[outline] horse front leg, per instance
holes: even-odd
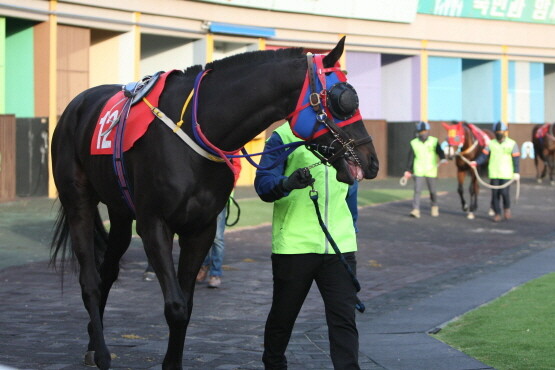
[[[472,174],[472,176],[469,188],[470,196],[470,204],[469,213],[467,214],[467,218],[470,219],[474,219],[475,217],[474,213],[477,209],[478,205],[477,204],[478,199],[479,187],[476,176]]]
[[[180,235],[179,242],[181,248],[179,260],[178,277],[184,296],[188,299],[188,312],[190,317],[193,307],[193,299],[196,280],[196,277],[201,266],[214,241],[216,230],[216,225],[215,223],[196,235]]]
[[[189,319],[188,304],[188,300],[183,294],[177,278],[174,266],[172,254],[173,240],[173,234],[166,223],[162,219],[155,217],[148,217],[140,218],[137,212],[137,230],[143,241],[144,247],[149,261],[155,272],[163,293],[164,301],[164,313],[169,329],[169,338],[167,351],[162,365],[162,369],[167,370],[182,370],[182,358],[185,332]]]
[[[119,261],[128,248],[131,240],[132,228],[132,218],[129,214],[125,215],[115,214],[109,207],[110,225],[110,230],[108,238],[108,246],[104,255],[102,263],[99,272],[101,281],[100,286],[100,305],[99,309],[101,322],[103,322],[103,317],[109,293],[112,286],[119,274]],[[88,351],[85,357],[85,364],[89,366],[95,366],[94,362],[95,348],[92,340],[93,324],[91,320],[88,326],[88,331],[90,339],[88,346]]]
[[[465,199],[464,194],[464,186],[463,188],[465,177],[465,171],[458,170],[457,173],[457,178],[458,184],[457,191],[459,195],[461,202],[462,210],[466,212],[467,210],[468,212],[468,206]]]

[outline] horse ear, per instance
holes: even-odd
[[[335,64],[339,59],[343,53],[344,49],[344,45],[346,36],[343,36],[334,48],[334,49],[329,52],[323,59],[323,64],[325,68],[330,68],[334,66]]]

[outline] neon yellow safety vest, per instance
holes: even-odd
[[[413,139],[410,143],[414,153],[413,175],[421,177],[437,177],[438,170],[437,167],[437,156],[436,149],[438,141],[437,137],[429,136],[426,141],[423,142],[418,138]]]
[[[515,145],[515,141],[507,137],[500,143],[496,140],[491,140],[489,143],[490,156],[488,166],[489,179],[512,179],[514,174],[512,151]]]
[[[335,253],[325,236],[319,224],[314,205],[309,196],[310,187],[302,189],[294,189],[286,196],[274,202],[272,236],[272,252],[276,254],[300,254],[315,253],[320,254]],[[315,179],[314,187],[318,192],[318,202],[323,220],[341,252],[352,252],[357,250],[356,236],[352,216],[346,201],[348,185],[337,181],[335,168],[319,165],[309,170],[311,174]],[[287,157],[284,175],[290,176],[296,169],[306,167],[317,162],[317,157],[302,145]],[[284,144],[300,140],[292,132],[288,124],[284,124],[275,131],[281,138]]]

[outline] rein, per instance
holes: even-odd
[[[358,146],[368,143],[373,139],[369,136],[356,140],[350,138],[341,128],[342,127],[362,119],[358,107],[353,115],[337,124],[330,116],[327,104],[326,73],[333,73],[340,74],[340,81],[346,81],[345,75],[337,65],[331,68],[324,68],[323,63],[324,55],[313,55],[307,52],[307,73],[301,94],[296,109],[286,117],[298,123],[298,116],[304,110],[311,107],[315,115],[315,122],[310,136],[302,139],[306,142],[310,142],[317,137],[330,131],[335,139],[332,143],[337,142],[341,145],[341,149],[334,153],[328,158],[319,153],[317,149],[310,145],[306,145],[323,164],[334,162],[344,155],[355,162],[357,166],[362,167],[361,162],[354,150]],[[281,163],[298,147],[304,142],[296,142],[258,153],[250,154],[243,148],[230,151],[224,151],[212,143],[204,134],[198,122],[198,99],[201,81],[211,70],[204,70],[199,73],[195,80],[193,91],[193,99],[192,127],[196,142],[206,151],[220,158],[220,162],[224,161],[233,172],[235,170],[228,159],[233,158],[246,158],[249,163],[259,169],[269,169],[274,168]],[[274,163],[267,167],[261,167],[252,160],[252,156],[257,156],[284,148],[288,149]],[[308,103],[302,104],[304,97],[303,93],[309,84],[310,88]],[[322,90],[318,92],[316,80],[321,84]],[[240,149],[241,155],[236,154]],[[318,130],[321,125],[323,129]]]
[[[316,214],[317,214],[318,221],[322,230],[333,249],[336,254],[345,268],[351,279],[357,293],[361,290],[360,284],[355,274],[347,262],[341,251],[329,232],[322,218],[318,203],[318,191],[314,189],[314,185],[312,183],[311,188],[309,195],[314,205]],[[365,306],[356,295],[356,301],[355,307],[359,312],[363,313],[365,310]],[[307,171],[310,169],[308,167],[304,169]],[[319,165],[319,163],[315,165]]]
[[[346,80],[343,73],[337,65],[331,68],[324,68],[323,63],[323,54],[314,55],[307,53],[307,78],[310,89],[308,100],[309,105],[315,113],[316,119],[310,137],[306,140],[310,141],[326,132],[331,132],[335,139],[332,144],[337,141],[341,145],[341,149],[328,158],[323,157],[317,150],[311,150],[315,156],[324,163],[332,163],[345,154],[354,160],[359,167],[362,167],[359,159],[353,150],[358,146],[373,141],[370,136],[357,140],[350,139],[347,135],[332,118],[329,117],[329,110],[327,106],[327,87],[325,74],[330,72],[341,73],[341,78]],[[340,123],[342,127],[361,119],[360,113],[357,109],[354,115]],[[287,118],[297,116],[300,112],[308,107],[308,105],[301,105],[303,96],[302,92],[297,105],[299,107]],[[323,89],[318,94],[315,72]],[[322,124],[326,129],[317,130]],[[316,65],[316,72],[314,68]]]

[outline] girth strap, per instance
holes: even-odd
[[[131,99],[127,99],[123,107],[121,115],[117,126],[113,154],[113,164],[120,190],[124,201],[132,213],[135,218],[135,207],[132,198],[132,189],[128,181],[125,169],[123,155],[124,151],[123,150],[124,133],[127,120],[132,103]]]

